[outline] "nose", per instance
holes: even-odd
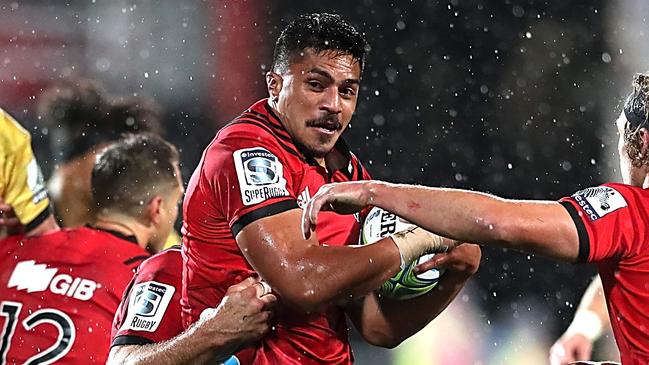
[[[340,114],[342,111],[342,99],[336,87],[329,87],[323,95],[322,101],[320,105],[320,109],[327,111],[328,114]]]

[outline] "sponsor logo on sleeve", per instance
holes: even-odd
[[[43,175],[41,170],[36,160],[32,159],[29,163],[27,167],[27,184],[33,195],[32,200],[32,204],[37,204],[43,200],[47,197],[47,192]]]
[[[257,204],[271,198],[287,196],[290,195],[286,188],[286,180],[283,175],[283,166],[277,157],[266,149],[259,147],[236,150],[233,154],[234,160],[243,202],[245,206]]]
[[[127,316],[120,330],[127,329],[138,331],[143,331],[152,332],[156,331],[163,319],[167,308],[172,298],[176,287],[155,281],[149,281],[135,285],[131,292],[128,305]]]
[[[591,187],[577,192],[572,196],[591,221],[594,221],[616,210],[627,206],[627,202],[619,192],[613,188],[604,186],[598,187]]]

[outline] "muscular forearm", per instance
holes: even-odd
[[[404,301],[387,300],[378,298],[376,294],[371,294],[365,297],[362,303],[357,303],[350,305],[348,312],[358,330],[369,343],[378,346],[392,348],[419,331],[442,312],[458,294],[470,276],[463,273],[447,272],[440,281],[437,287],[427,294],[420,297]]]
[[[215,358],[222,359],[227,358],[235,349],[236,343],[221,336],[207,335],[202,332],[201,328],[195,325],[188,330],[170,340],[158,343],[143,345],[138,345],[116,346],[112,348],[109,359],[107,364],[154,365],[204,364],[209,363]]]
[[[271,285],[284,299],[307,311],[316,310],[320,305],[364,295],[376,289],[389,278],[396,274],[400,269],[400,258],[399,253],[391,239],[387,238],[374,244],[360,247],[341,247],[313,245],[303,249],[298,249],[285,259],[286,266],[272,272],[268,278],[264,277]]]
[[[506,200],[488,194],[456,189],[448,189],[403,185],[376,182],[370,184],[370,203],[392,212],[434,233],[461,241],[506,247],[537,253],[563,260],[573,261],[577,258],[578,248],[578,240],[575,225],[566,210],[556,202]]]

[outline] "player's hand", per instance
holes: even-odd
[[[255,277],[250,277],[237,284],[230,287],[222,301],[216,309],[206,310],[202,316],[211,328],[212,334],[221,338],[227,343],[240,346],[259,339],[265,335],[270,329],[269,321],[272,316],[272,309],[277,300],[276,296],[270,292],[270,288]]]
[[[551,365],[567,365],[578,361],[582,361],[590,359],[592,348],[592,342],[585,336],[579,333],[568,336],[561,336],[553,345],[550,350],[549,361]]]
[[[320,211],[333,211],[340,214],[350,214],[358,212],[370,204],[371,200],[371,194],[368,181],[357,181],[355,182],[334,183],[323,185],[307,204],[303,211],[302,220],[302,230],[304,238],[308,239],[315,228],[317,224],[317,216]]]
[[[6,232],[7,235],[12,235],[22,233],[24,232],[24,227],[16,215],[14,210],[12,206],[8,204],[4,203],[4,201],[0,200],[0,236],[2,236],[2,232]]]
[[[412,270],[418,274],[429,270],[433,268],[442,268],[451,271],[470,276],[476,273],[479,267],[481,258],[481,251],[480,246],[468,243],[463,243],[444,253],[438,253],[429,260],[418,265]]]

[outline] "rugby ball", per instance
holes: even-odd
[[[412,271],[418,264],[429,261],[435,254],[428,254],[422,256],[403,269],[394,276],[386,281],[378,290],[379,294],[392,299],[403,300],[414,298],[426,294],[436,286],[444,270],[434,268],[422,273],[416,274]],[[385,237],[397,232],[413,227],[414,225],[399,217],[378,207],[374,207],[369,213],[364,221],[361,233],[361,244],[372,244]]]

